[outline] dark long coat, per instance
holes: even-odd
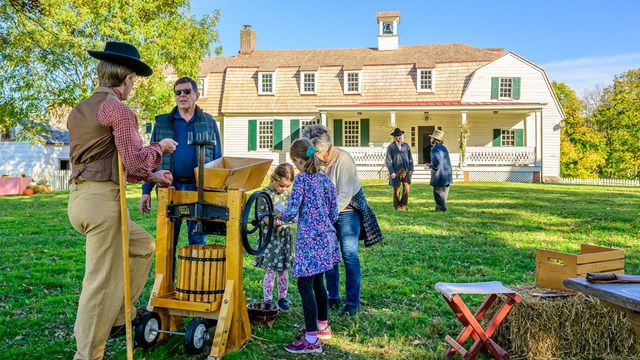
[[[391,178],[391,174],[394,173],[398,174],[401,166],[403,166],[407,172],[408,183],[411,184],[411,176],[414,170],[413,161],[410,147],[407,143],[403,142],[399,148],[394,140],[387,148],[386,158],[385,162],[390,174],[389,177],[389,185],[396,187],[398,184],[398,176],[394,179]]]
[[[449,185],[453,182],[452,173],[452,169],[448,151],[444,145],[440,144],[435,144],[431,150],[431,177],[430,186],[444,186]]]

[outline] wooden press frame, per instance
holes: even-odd
[[[210,204],[228,207],[229,218],[226,222],[227,229],[226,242],[226,281],[224,293],[221,300],[207,303],[183,300],[177,300],[173,279],[173,258],[176,251],[173,240],[174,224],[167,216],[167,205],[172,204],[184,204],[198,202],[198,193],[194,191],[179,191],[173,188],[158,188],[158,201],[155,279],[147,309],[159,313],[161,320],[161,330],[178,331],[182,328],[182,317],[202,317],[208,319],[218,319],[208,360],[218,359],[230,351],[244,347],[251,337],[252,333],[245,300],[246,296],[242,288],[243,280],[243,246],[241,241],[240,224],[245,204],[245,193],[244,189],[221,191],[204,191],[203,201]],[[167,341],[169,334],[160,333],[159,341]]]

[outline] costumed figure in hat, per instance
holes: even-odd
[[[407,210],[409,193],[410,192],[411,176],[414,170],[411,148],[406,142],[403,142],[403,137],[404,131],[396,128],[390,135],[394,137],[394,142],[387,147],[386,159],[385,162],[389,172],[389,185],[393,187],[394,191],[393,198],[393,205],[396,210]],[[402,195],[400,194],[402,185]]]
[[[431,177],[430,184],[433,188],[434,199],[436,204],[435,212],[439,211],[443,212],[447,210],[446,202],[447,202],[450,184],[453,183],[451,162],[448,150],[443,144],[444,132],[441,130],[436,129],[432,135],[430,135],[432,147],[431,152],[431,164],[427,165],[431,167]]]
[[[152,172],[160,163],[163,155],[174,151],[177,144],[173,139],[167,138],[144,146],[138,132],[138,120],[133,111],[122,102],[127,99],[132,90],[136,76],[150,76],[153,70],[140,59],[139,51],[132,45],[122,42],[107,42],[104,51],[88,51],[89,55],[101,61],[97,68],[99,86],[91,96],[73,108],[68,117],[67,126],[69,131],[72,172],[70,179],[71,189],[68,206],[68,217],[74,228],[86,237],[86,250],[85,271],[74,330],[77,348],[74,359],[102,359],[107,338],[125,334],[125,326],[122,242],[118,160],[118,154],[122,159],[128,182],[135,183],[150,181],[167,185],[171,182],[165,178],[165,170]],[[128,221],[129,237],[129,253],[131,317],[136,322],[135,305],[147,280],[155,248],[155,238],[130,219],[124,219]]]

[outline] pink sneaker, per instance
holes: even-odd
[[[327,326],[325,329],[317,331],[317,335],[319,339],[327,340],[332,338],[332,334],[330,326]],[[299,330],[303,333],[306,333],[306,328],[302,328]]]
[[[291,353],[322,353],[323,349],[322,350],[323,342],[319,339],[313,344],[309,343],[303,335],[300,339],[294,342],[290,343],[285,346],[285,350]]]

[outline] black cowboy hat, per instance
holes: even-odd
[[[396,137],[394,136],[399,136],[405,133],[403,132],[405,131],[400,130],[399,128],[395,128],[395,130],[389,135]]]
[[[108,41],[105,46],[104,51],[88,50],[88,54],[94,58],[124,66],[134,71],[137,75],[145,77],[152,75],[153,71],[149,66],[140,60],[140,55],[137,49],[133,45],[124,42]]]

